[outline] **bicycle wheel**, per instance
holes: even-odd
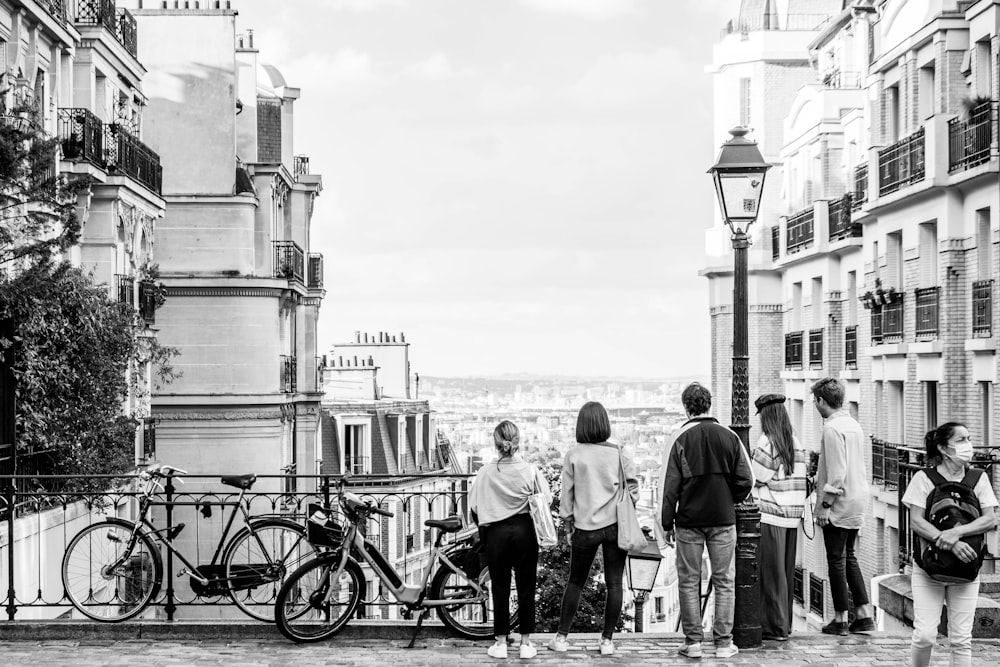
[[[490,575],[487,567],[483,567],[477,579],[479,585],[483,590],[482,594],[477,593],[464,573],[460,574],[445,565],[436,572],[429,597],[436,600],[454,599],[456,604],[437,607],[437,613],[444,624],[461,636],[472,639],[493,637],[493,618],[494,614]],[[516,591],[512,590],[510,600],[510,631],[516,631],[518,626]]]
[[[120,519],[108,519],[84,528],[70,541],[62,561],[62,579],[66,595],[75,608],[90,619],[105,622],[120,622],[136,616],[143,611],[159,591],[162,578],[162,566],[159,553],[150,538],[144,533],[139,534],[132,549],[128,552],[129,540],[134,524]],[[122,563],[112,571],[111,566],[118,561]]]
[[[349,559],[337,580],[333,582],[333,574],[339,564],[339,556],[332,554],[308,562],[289,576],[279,592],[275,606],[275,618],[279,631],[290,640],[301,643],[316,642],[329,638],[345,626],[357,609],[365,582],[364,574],[355,560]]]
[[[253,618],[267,622],[274,622],[274,607],[277,594],[288,574],[307,560],[315,556],[315,550],[305,538],[305,531],[302,526],[290,521],[278,519],[269,519],[253,522],[253,532],[245,528],[235,535],[227,547],[223,559],[229,584],[229,596],[244,613]]]

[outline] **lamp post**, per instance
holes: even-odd
[[[647,545],[640,551],[628,553],[627,566],[630,587],[634,593],[635,607],[635,633],[643,632],[644,618],[643,614],[645,601],[654,586],[659,567],[663,557],[656,542],[655,538],[651,538],[647,532]]]
[[[735,256],[733,306],[734,322],[731,427],[741,440],[744,447],[749,451],[748,302],[748,278],[747,249],[749,245],[748,230],[757,217],[766,173],[771,166],[764,161],[756,142],[746,138],[749,128],[737,127],[729,131],[732,137],[722,145],[718,160],[710,169],[724,221],[729,228]],[[736,599],[733,634],[733,640],[740,649],[761,645],[760,608],[760,586],[757,570],[757,553],[760,537],[760,511],[751,497],[736,506],[737,539],[736,552]]]

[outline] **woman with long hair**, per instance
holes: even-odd
[[[598,548],[603,550],[604,575],[607,591],[601,640],[598,647],[602,655],[614,654],[613,633],[620,617],[623,598],[622,579],[627,552],[618,547],[618,532],[616,503],[620,487],[620,465],[624,466],[626,482],[633,501],[638,500],[638,483],[633,459],[616,445],[608,442],[611,434],[610,420],[604,407],[598,402],[587,402],[580,410],[576,426],[576,445],[567,452],[563,462],[561,481],[560,513],[570,537],[571,551],[569,580],[563,596],[557,633],[548,647],[553,651],[562,652],[568,651],[568,635],[579,604],[582,589],[588,579]]]
[[[470,508],[483,536],[492,586],[495,643],[488,649],[489,657],[507,659],[507,638],[510,628],[510,611],[511,573],[513,569],[518,599],[518,617],[521,640],[519,655],[521,659],[532,659],[538,652],[529,639],[534,631],[537,565],[539,549],[533,522],[528,509],[528,496],[540,492],[550,499],[551,493],[547,481],[536,467],[524,460],[519,451],[520,439],[518,428],[512,421],[503,420],[495,429],[493,435],[498,460],[483,466],[478,472],[470,492]]]
[[[963,562],[968,563],[977,558],[977,553],[964,538],[986,533],[997,525],[997,499],[990,485],[988,475],[979,474],[973,489],[980,505],[981,516],[974,521],[942,531],[924,518],[928,498],[935,488],[930,471],[934,471],[947,482],[965,482],[974,450],[968,430],[962,423],[948,421],[925,435],[926,459],[930,467],[916,472],[908,484],[901,502],[908,507],[911,527],[924,544],[931,544],[942,550],[949,550]],[[911,578],[914,618],[911,645],[911,664],[917,667],[929,665],[943,605],[947,602],[951,665],[966,666],[971,664],[971,636],[980,585],[978,576],[972,582],[949,583],[936,580],[927,574],[919,563],[913,562]]]
[[[792,584],[796,557],[797,531],[804,512],[806,499],[806,458],[794,433],[784,404],[786,396],[779,394],[766,394],[757,398],[755,404],[760,420],[762,433],[751,457],[756,486],[753,492],[761,511],[761,541],[757,556],[759,570],[767,585],[761,587],[762,614],[761,619],[762,637],[769,640],[786,641],[791,631],[793,600]]]

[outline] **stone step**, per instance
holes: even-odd
[[[884,578],[879,583],[879,609],[911,628],[914,619],[910,575],[902,574]],[[981,588],[972,633],[973,638],[984,638],[995,639],[1000,638],[1000,601],[982,594],[985,581],[981,581]],[[1000,578],[995,575],[987,575],[991,578],[987,588],[990,595],[997,595]],[[939,634],[947,635],[947,606],[944,607],[939,628]]]

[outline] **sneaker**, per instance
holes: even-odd
[[[507,659],[507,649],[506,642],[502,643],[493,643],[488,650],[488,655],[493,658],[500,659]]]
[[[716,653],[715,657],[719,659],[732,657],[738,654],[739,650],[737,646],[731,642],[727,645],[716,647]]]
[[[826,634],[842,636],[847,636],[849,631],[847,622],[838,622],[834,620],[822,627],[822,633]]]
[[[695,659],[698,659],[702,657],[702,648],[700,643],[690,644],[685,643],[678,651],[678,654],[684,657]]]
[[[762,633],[762,639],[768,641],[773,641],[784,642],[789,640],[788,636],[784,635],[777,635],[769,633]]]
[[[611,655],[615,653],[615,647],[612,639],[602,638],[599,645],[599,650],[602,655]]]
[[[875,631],[875,626],[874,621],[871,617],[857,618],[848,627],[850,633],[862,633]]]
[[[528,644],[522,643],[520,647],[519,657],[522,659],[529,659],[533,658],[537,655],[537,651],[536,647],[532,644]]]
[[[557,634],[548,645],[548,649],[557,652],[564,652],[568,651],[568,637],[563,637]]]

